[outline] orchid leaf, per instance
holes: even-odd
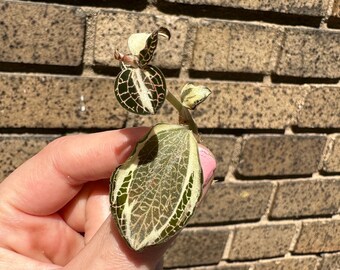
[[[167,38],[168,39],[170,39],[171,35],[169,30],[163,27],[160,27],[159,29],[151,33],[141,33],[133,34],[129,37],[128,42],[128,46],[130,50],[130,51],[133,55],[138,56],[139,62],[139,66],[140,68],[144,68],[152,59],[158,43],[158,35],[163,36]]]
[[[157,67],[149,65],[143,69],[137,68],[131,68],[127,67],[118,74],[115,81],[114,89],[117,100],[125,109],[133,113],[142,115],[151,114],[155,114],[158,109],[162,106],[166,98],[167,91],[165,79],[162,73]]]
[[[147,40],[151,34],[149,33],[135,33],[131,35],[128,40],[128,47],[132,55],[138,56],[141,51],[145,48]]]
[[[110,199],[111,211],[120,232],[130,247],[137,251],[149,246],[160,244],[179,232],[187,223],[201,197],[203,176],[199,159],[197,142],[192,132],[186,127],[178,125],[158,124],[139,142],[131,155],[125,163],[116,169],[111,178],[110,191]]]
[[[192,110],[193,110],[208,97],[211,93],[210,89],[204,86],[200,85],[196,86],[192,84],[186,84],[182,89],[180,94],[181,102],[183,106]]]

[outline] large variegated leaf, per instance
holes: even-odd
[[[139,62],[139,67],[142,68],[146,66],[152,59],[158,43],[158,36],[160,35],[170,39],[171,35],[169,30],[163,27],[161,27],[157,30],[156,30],[150,34],[151,33],[139,33],[133,34],[129,37],[128,42],[128,46],[132,54],[138,56]]]
[[[195,137],[187,127],[178,125],[158,124],[152,128],[145,138],[140,141],[128,160],[114,172],[111,179],[110,194],[111,211],[121,234],[126,240],[130,247],[137,251],[149,246],[164,242],[183,228],[192,214],[201,195],[203,177],[199,159],[197,143]]]
[[[166,84],[164,76],[158,68],[154,66],[147,66],[143,69],[135,68],[126,68],[119,73],[115,81],[115,94],[118,101],[124,108],[131,112],[138,114],[155,114],[158,109],[162,106],[166,98]]]
[[[193,110],[194,109],[208,97],[211,93],[211,92],[207,87],[200,85],[196,86],[192,84],[186,84],[182,89],[180,94],[181,100],[182,105],[185,107]]]

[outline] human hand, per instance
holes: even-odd
[[[147,248],[141,252],[136,252],[129,248],[120,235],[111,216],[108,196],[109,190],[109,179],[113,170],[120,164],[124,162],[137,142],[149,130],[145,128],[129,128],[115,131],[110,131],[86,135],[75,135],[62,137],[52,142],[39,153],[27,161],[17,169],[0,184],[0,269],[59,269],[63,267],[67,269],[155,269],[170,242]],[[200,146],[200,156],[204,177],[204,194],[211,181],[216,162],[209,150]]]

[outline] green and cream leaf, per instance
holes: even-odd
[[[130,36],[128,40],[128,47],[132,55],[138,56],[141,51],[145,48],[147,39],[148,39],[151,34],[149,33],[135,33],[131,35]]]
[[[192,84],[187,84],[182,88],[180,96],[182,105],[187,108],[193,110],[208,97],[211,93],[210,89],[204,86],[200,85],[196,86]]]
[[[197,142],[192,132],[186,127],[178,125],[158,124],[139,142],[128,160],[115,171],[111,177],[110,194],[111,211],[121,234],[132,249],[139,251],[146,247],[162,243],[180,231],[186,224],[193,213],[201,194],[203,177],[199,158]]]
[[[126,67],[117,75],[114,86],[114,91],[117,99],[121,106],[133,113],[142,115],[151,114],[155,114],[157,111],[163,104],[166,98],[167,93],[166,86],[166,82],[163,74],[157,67],[149,65],[143,68],[145,69],[135,68],[130,68]]]
[[[133,34],[129,37],[128,42],[128,46],[130,51],[133,55],[138,56],[139,66],[140,68],[144,68],[152,59],[158,43],[158,37],[161,36],[165,37],[169,40],[171,37],[170,31],[167,28],[161,27],[151,33],[139,33]]]

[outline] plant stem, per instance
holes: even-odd
[[[193,119],[191,114],[187,108],[183,106],[179,100],[169,91],[168,91],[167,95],[167,99],[176,109],[179,113],[179,119],[180,124],[183,124],[188,125],[189,129],[193,131],[195,133],[194,134],[198,135],[198,129],[196,124]]]

